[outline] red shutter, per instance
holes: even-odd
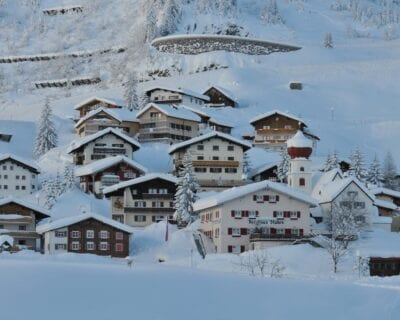
[[[304,232],[303,233],[303,229],[300,229],[300,236],[303,236]]]
[[[297,218],[300,218],[301,216],[301,214],[299,210],[297,213]]]
[[[241,228],[241,235],[247,235],[247,229],[245,228]]]
[[[243,245],[240,246],[241,252],[244,252],[245,250],[245,246]]]
[[[264,201],[269,201],[269,195],[264,195],[263,197]]]
[[[275,228],[271,228],[270,231],[271,234],[276,234],[276,229]]]
[[[231,252],[232,254],[233,248],[230,244],[228,247],[228,251],[230,254]]]
[[[290,213],[288,211],[284,211],[284,216],[285,218],[289,218],[290,217]]]
[[[256,217],[258,217],[259,216],[259,212],[257,210],[256,212]]]
[[[245,217],[246,215],[246,213],[243,209],[241,212],[241,217]]]
[[[285,229],[285,235],[291,235],[291,229]]]
[[[277,217],[277,212],[275,210],[273,213],[273,217]]]
[[[249,211],[247,209],[245,212],[245,217],[249,217]]]
[[[257,200],[257,196],[255,195],[253,195],[253,201],[256,201]]]
[[[276,195],[276,200],[278,203],[279,199],[279,195]]]
[[[231,212],[231,217],[234,217],[235,215],[235,213],[233,209]]]
[[[228,228],[228,235],[232,235],[232,228]]]

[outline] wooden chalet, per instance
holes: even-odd
[[[395,276],[400,275],[400,257],[370,257],[369,261],[369,265],[370,275],[373,276]]]
[[[231,93],[227,90],[223,88],[216,86],[210,86],[203,92],[203,96],[204,94],[210,98],[209,105],[212,107],[227,107],[225,106],[232,107],[238,107],[238,103]]]
[[[123,107],[123,106],[122,102],[115,101],[114,99],[103,98],[97,97],[92,97],[75,106],[75,110],[79,111],[79,117],[81,118],[91,111],[95,110],[101,107],[103,108],[110,109],[119,109]]]

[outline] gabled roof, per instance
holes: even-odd
[[[91,213],[86,213],[78,215],[60,219],[50,222],[43,224],[37,226],[36,231],[40,234],[53,230],[66,227],[89,219],[93,219],[113,227],[131,234],[133,233],[133,229],[129,226],[116,221],[97,214]]]
[[[136,117],[135,113],[124,108],[118,109],[113,109],[100,107],[100,108],[93,110],[89,112],[76,123],[75,128],[79,127],[84,122],[102,112],[106,113],[107,114],[111,117],[120,122],[126,121],[129,122],[139,122],[136,118]]]
[[[318,206],[318,202],[313,198],[307,194],[303,192],[290,187],[285,184],[278,183],[269,181],[262,181],[260,182],[254,183],[239,187],[235,187],[221,192],[216,194],[209,197],[203,198],[194,203],[194,210],[198,211],[214,207],[248,195],[262,190],[272,190],[279,193],[295,199],[304,203],[308,204],[312,207]]]
[[[278,163],[276,162],[269,162],[267,163],[262,165],[254,169],[250,172],[249,177],[252,178],[255,176],[260,174],[275,167],[277,167]]]
[[[276,109],[260,115],[250,120],[250,124],[252,124],[263,119],[271,116],[276,114],[290,118],[297,121],[301,123],[306,127],[308,127],[307,126],[302,119],[291,114],[290,114]]]
[[[230,135],[223,133],[215,131],[213,131],[208,133],[191,139],[183,142],[179,143],[173,145],[169,148],[168,153],[171,154],[178,150],[200,142],[206,140],[213,138],[219,138],[233,143],[242,146],[245,151],[251,148],[251,144],[235,138]]]
[[[146,168],[133,160],[128,158],[129,157],[119,155],[119,156],[110,157],[98,160],[87,165],[79,167],[75,170],[75,175],[79,177],[94,174],[98,172],[102,171],[119,163],[123,162],[131,166],[136,168],[143,173],[147,173],[147,168]]]
[[[162,104],[150,103],[137,114],[137,118],[138,118],[148,110],[153,107],[154,108],[168,116],[174,118],[182,119],[197,122],[201,122],[201,118],[196,114],[191,111],[166,104]]]
[[[192,106],[188,106],[180,104],[179,106],[175,105],[174,106],[174,107],[181,108],[188,110],[200,116],[200,117],[204,117],[209,119],[210,117],[205,111],[199,110],[199,109]]]
[[[117,101],[116,99],[103,98],[101,97],[93,96],[76,105],[74,108],[75,110],[79,110],[80,109],[84,106],[93,101],[98,101],[103,102],[107,104],[116,105],[114,106],[122,107],[123,103],[122,105],[121,101]]]
[[[119,183],[103,189],[103,194],[107,194],[116,191],[120,189],[124,189],[128,187],[152,180],[159,179],[165,180],[175,184],[178,182],[178,179],[174,176],[170,174],[160,173],[151,173],[140,177]]]
[[[0,198],[0,206],[6,205],[10,203],[13,203],[29,209],[33,211],[41,216],[41,219],[45,218],[50,217],[50,212],[46,209],[31,203],[12,196],[11,196],[4,198]]]
[[[391,202],[378,199],[375,199],[374,204],[377,207],[383,208],[391,210],[397,210],[399,209],[395,204]]]
[[[126,135],[120,130],[113,128],[109,127],[91,135],[87,136],[72,142],[70,146],[66,152],[71,153],[81,147],[107,134],[113,134],[118,137],[124,140],[125,141],[138,149],[140,148],[140,144],[134,139]]]
[[[216,85],[211,85],[203,91],[203,94],[206,95],[206,92],[213,88],[221,93],[230,99],[236,102],[236,98],[233,93],[226,89]]]
[[[323,172],[320,176],[313,189],[313,196],[316,197],[319,193],[319,191],[322,191],[325,187],[327,185],[337,179],[343,179],[343,175],[342,171],[338,168],[325,172]]]
[[[179,87],[180,88],[173,88],[165,86],[154,86],[153,88],[146,90],[146,94],[149,95],[150,92],[157,90],[162,90],[174,92],[189,96],[190,96],[201,99],[205,101],[209,101],[210,99],[209,97],[203,94],[198,93],[188,89]]]
[[[318,199],[320,203],[328,203],[333,201],[352,183],[356,184],[358,188],[362,190],[372,201],[375,201],[375,198],[363,184],[357,179],[353,177],[350,177],[339,180],[336,180],[332,182],[327,184],[317,192],[317,190],[313,191],[313,196]]]
[[[7,153],[5,154],[0,154],[0,162],[7,161],[5,160],[10,160],[20,164],[20,165],[28,167],[32,171],[38,174],[40,173],[40,170],[38,166],[32,161],[27,160],[23,158],[12,154]]]
[[[393,190],[388,188],[380,187],[379,188],[375,188],[370,190],[371,193],[375,195],[379,195],[381,194],[386,195],[391,197],[400,199],[400,192],[398,191]]]

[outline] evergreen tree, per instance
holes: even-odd
[[[128,109],[128,110],[132,111],[133,110],[139,110],[139,101],[137,93],[137,78],[136,73],[132,72],[129,76],[127,83],[125,85],[125,92],[124,96],[126,105]]]
[[[56,203],[57,199],[56,183],[54,179],[49,179],[43,182],[43,190],[45,194],[45,202],[44,206],[49,209],[51,209],[54,205]]]
[[[180,6],[178,5],[176,0],[166,0],[165,5],[161,8],[160,27],[159,26],[161,36],[166,36],[176,31],[177,27],[177,25],[179,22],[182,14]]]
[[[290,158],[287,152],[287,148],[283,148],[280,154],[281,158],[277,169],[277,177],[280,182],[285,183],[287,182],[289,166],[289,162]]]
[[[397,170],[397,168],[392,155],[390,151],[386,154],[384,161],[383,170],[383,177],[384,185],[386,188],[393,189],[397,189],[398,186],[396,182]]]
[[[251,169],[251,161],[249,156],[247,152],[245,152],[243,158],[243,179],[246,180],[250,177],[249,176]]]
[[[174,203],[175,207],[174,219],[180,224],[185,224],[190,223],[194,220],[194,216],[193,205],[196,199],[196,193],[199,186],[197,182],[197,178],[194,173],[190,154],[186,153],[183,160],[183,166],[179,172],[179,179],[177,185],[177,190],[175,195],[175,199]]]
[[[326,172],[327,172],[334,169],[340,168],[339,160],[338,159],[338,155],[336,150],[334,150],[332,154],[329,153],[326,159],[323,171]]]
[[[63,178],[65,186],[65,192],[72,190],[75,184],[74,166],[70,166],[66,165],[64,169]]]
[[[49,99],[47,99],[41,113],[38,126],[35,144],[34,154],[38,157],[40,157],[51,149],[57,146],[58,136],[54,124],[52,117],[52,110],[50,106]]]
[[[327,48],[333,48],[333,42],[332,35],[331,33],[327,33],[325,36],[324,41],[324,47]]]
[[[354,177],[361,181],[365,179],[366,175],[366,171],[364,165],[364,159],[363,155],[360,150],[357,147],[352,153],[350,157],[350,167],[349,174]]]
[[[148,11],[146,18],[145,42],[149,43],[158,36],[157,18],[155,12],[155,10],[153,6],[149,6]]]
[[[382,178],[381,166],[379,161],[376,155],[370,166],[367,173],[366,181],[373,185],[380,186],[381,182],[383,177]]]
[[[149,102],[149,98],[145,92],[144,93],[140,95],[139,102],[139,108],[140,110],[144,108]]]
[[[284,22],[282,17],[280,14],[278,6],[276,2],[276,0],[269,0],[269,1],[262,10],[261,13],[261,18],[265,23],[270,24],[275,24],[282,23]]]

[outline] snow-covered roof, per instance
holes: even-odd
[[[117,109],[113,109],[100,107],[100,108],[93,110],[89,112],[77,122],[75,126],[76,128],[89,119],[102,112],[106,113],[107,114],[111,117],[120,122],[126,121],[129,122],[139,122],[139,121],[136,117],[135,113],[124,108]]]
[[[163,113],[170,117],[181,119],[188,120],[196,122],[201,122],[201,118],[198,115],[191,111],[187,110],[183,108],[179,108],[168,104],[162,104],[150,103],[137,114],[137,118],[138,118],[148,110],[153,107],[155,108],[162,113]]]
[[[400,192],[387,188],[382,187],[378,187],[378,188],[371,189],[370,192],[375,195],[379,195],[381,194],[389,196],[395,198],[399,198],[400,200]]]
[[[171,154],[178,150],[189,146],[199,142],[213,138],[221,138],[222,140],[226,140],[241,146],[246,150],[250,149],[252,146],[251,144],[233,137],[233,136],[223,133],[215,131],[212,131],[212,132],[199,136],[183,142],[172,145],[170,149],[168,151],[169,154]]]
[[[7,154],[0,154],[0,162],[8,160],[11,160],[24,165],[24,166],[29,167],[33,171],[37,173],[40,173],[40,170],[36,163],[34,162],[23,158],[9,153],[5,153]]]
[[[277,114],[290,118],[297,121],[301,123],[305,126],[307,127],[307,126],[302,119],[298,117],[293,115],[286,112],[283,112],[279,110],[275,109],[275,110],[270,111],[260,115],[250,120],[250,124],[252,124],[263,119],[271,116]]]
[[[151,173],[140,177],[119,183],[103,189],[103,194],[106,194],[135,185],[152,180],[156,179],[160,179],[168,181],[175,184],[178,182],[178,179],[174,176],[170,174],[160,173]]]
[[[250,172],[249,177],[252,178],[255,176],[260,174],[267,170],[271,169],[279,164],[276,162],[269,162],[267,163],[262,165],[255,168]]]
[[[86,213],[78,215],[60,219],[50,222],[38,225],[36,231],[40,234],[53,230],[66,227],[70,225],[84,221],[88,219],[93,219],[113,227],[120,230],[127,232],[131,234],[133,233],[133,229],[129,226],[121,223],[109,218],[104,217],[104,216],[93,213]]]
[[[175,88],[164,86],[160,86],[158,85],[145,91],[147,92],[145,93],[153,92],[151,91],[158,90],[162,90],[179,93],[184,95],[193,97],[201,99],[205,101],[209,101],[210,99],[209,97],[203,94],[198,93],[188,89],[180,87],[179,88]]]
[[[98,172],[102,171],[119,163],[123,162],[131,166],[136,168],[144,173],[148,172],[146,168],[135,161],[125,156],[118,156],[110,157],[98,160],[89,164],[79,167],[75,171],[75,175],[79,177],[94,174]]]
[[[314,189],[312,195],[321,203],[326,203],[334,201],[350,184],[354,183],[360,189],[374,202],[375,198],[363,184],[357,179],[353,177],[344,178],[339,180],[332,181],[331,183],[325,184],[325,186],[319,190]]]
[[[302,148],[311,148],[313,147],[313,143],[310,139],[306,138],[302,131],[300,130],[298,130],[296,134],[291,138],[288,140],[287,141],[287,147]]]
[[[228,202],[255,192],[257,192],[265,189],[272,190],[281,194],[286,195],[297,200],[308,204],[312,207],[318,206],[318,202],[313,198],[307,194],[303,192],[290,187],[285,184],[268,181],[262,181],[260,182],[254,183],[239,187],[235,187],[221,192],[215,195],[198,200],[194,205],[194,210],[198,211],[210,208]]]
[[[227,89],[216,85],[211,85],[203,91],[204,96],[205,95],[207,91],[208,91],[213,88],[220,92],[227,97],[234,101],[236,101],[236,98],[234,94]]]
[[[112,99],[94,96],[93,96],[81,102],[74,107],[75,110],[78,110],[87,104],[94,101],[98,101],[103,102],[107,104],[114,105],[120,107],[124,106],[123,105],[123,103],[117,99]]]
[[[133,146],[135,146],[139,150],[140,146],[139,142],[132,138],[126,135],[120,130],[113,128],[109,127],[90,135],[74,141],[73,141],[66,152],[71,153],[77,149],[103,136],[107,134],[113,134],[122,139]]]
[[[378,207],[387,209],[392,210],[397,210],[399,209],[395,204],[391,202],[378,199],[375,199],[374,201],[374,205]]]
[[[313,193],[314,193],[318,194],[326,185],[337,179],[341,179],[343,178],[343,174],[341,170],[342,169],[337,168],[326,172],[323,172],[319,177],[313,189]]]
[[[13,246],[14,242],[14,238],[8,235],[0,235],[0,246],[2,246],[6,243],[7,243],[11,246]]]
[[[10,203],[14,203],[26,208],[30,209],[35,212],[39,213],[44,216],[49,217],[50,215],[49,211],[46,209],[21,199],[13,197],[14,196],[8,196],[10,197],[0,198],[0,206],[6,205]]]
[[[193,106],[191,106],[179,104],[180,105],[174,105],[174,107],[178,108],[182,108],[190,111],[202,117],[209,118],[211,117],[203,110],[200,110],[200,109]]]
[[[396,232],[390,232],[378,229],[376,229],[368,233],[368,237],[361,238],[358,242],[358,250],[361,256],[366,257],[380,257],[385,258],[396,257],[400,257],[400,234]],[[383,223],[388,224],[391,220],[390,216],[389,219],[387,220],[385,219],[380,222],[376,221],[375,224]],[[389,217],[377,217],[380,218],[387,218]]]

